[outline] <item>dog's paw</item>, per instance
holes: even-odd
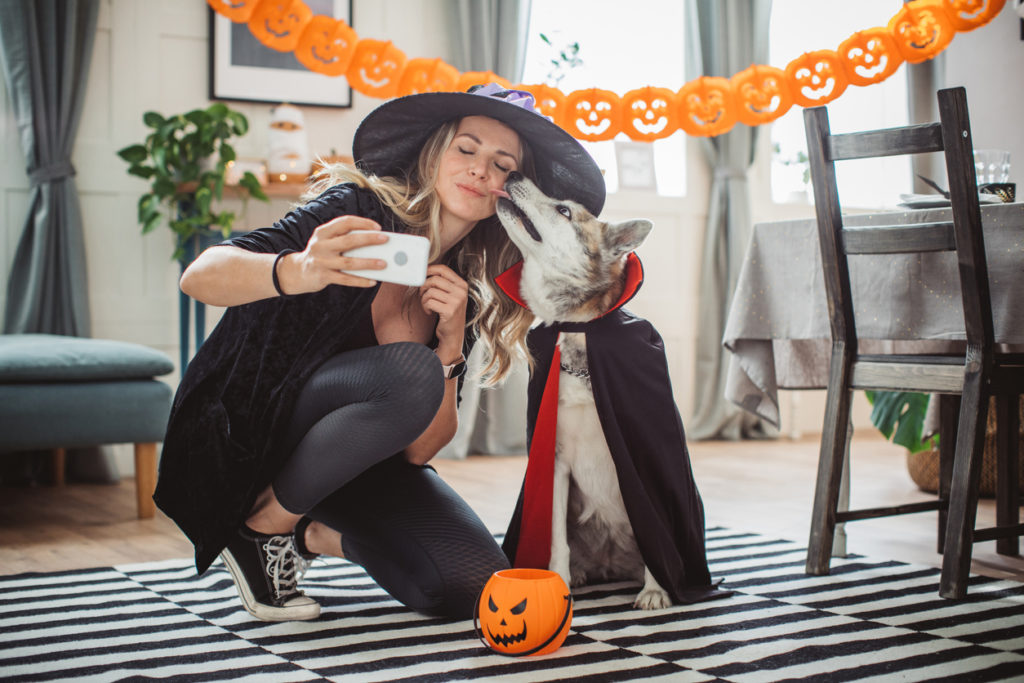
[[[668,607],[672,604],[667,592],[659,587],[651,588],[645,587],[637,596],[633,604],[634,608],[646,610],[663,609]]]
[[[585,572],[581,570],[577,569],[572,572],[571,577],[571,583],[567,584],[573,587],[576,587],[585,585],[587,577]]]

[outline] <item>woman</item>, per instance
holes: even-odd
[[[194,543],[200,574],[221,553],[249,613],[265,620],[316,619],[320,606],[296,587],[304,562],[321,553],[347,558],[363,566],[380,585],[409,607],[431,614],[469,617],[477,594],[489,576],[508,562],[481,521],[426,463],[453,437],[457,426],[457,392],[470,348],[478,336],[490,351],[487,378],[500,381],[523,348],[531,317],[494,286],[492,278],[520,258],[495,218],[496,193],[513,170],[530,175],[550,194],[579,201],[597,215],[605,198],[601,172],[576,140],[535,111],[531,95],[490,85],[467,93],[428,93],[390,100],[366,117],[355,134],[353,149],[359,172],[334,171],[321,194],[268,228],[257,230],[205,251],[182,275],[181,290],[202,301],[229,308],[188,367],[176,395],[163,450],[156,501]],[[427,282],[418,289],[361,278],[342,271],[383,267],[383,262],[344,256],[349,249],[385,241],[389,230],[427,235],[432,247]]]

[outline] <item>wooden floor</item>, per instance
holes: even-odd
[[[135,518],[134,482],[127,480],[115,485],[72,484],[59,488],[0,488],[0,574],[64,570],[192,556],[192,548],[174,524],[158,512],[155,519],[140,521]],[[690,444],[693,467],[703,496],[708,523],[806,542],[818,446],[816,440],[783,441],[699,442]],[[526,464],[524,456],[475,456],[463,461],[441,460],[434,464],[443,477],[470,502],[493,531],[503,531],[514,506]],[[848,550],[861,554],[935,566],[942,560],[935,552],[935,512],[901,517],[861,521],[848,525]],[[907,475],[903,450],[877,438],[859,436],[854,442],[852,500],[855,507],[880,505],[892,500],[925,500],[929,496],[918,491]],[[1024,581],[1024,559],[998,556],[992,542],[974,545],[973,572]],[[979,525],[993,524],[993,501],[983,500],[979,510]]]

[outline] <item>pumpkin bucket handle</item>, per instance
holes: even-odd
[[[531,649],[523,652],[509,653],[500,652],[490,647],[483,634],[480,628],[478,619],[480,602],[483,594],[482,590],[476,601],[473,613],[473,618],[474,628],[479,639],[488,649],[495,653],[510,657],[528,656],[540,651],[546,647],[561,633],[567,622],[572,611],[573,600],[571,594],[567,594],[563,597],[567,604],[560,624],[552,633],[547,640]]]

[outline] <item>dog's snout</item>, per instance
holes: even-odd
[[[513,171],[508,174],[507,179],[508,182],[517,182],[523,180],[524,176],[517,171]]]

